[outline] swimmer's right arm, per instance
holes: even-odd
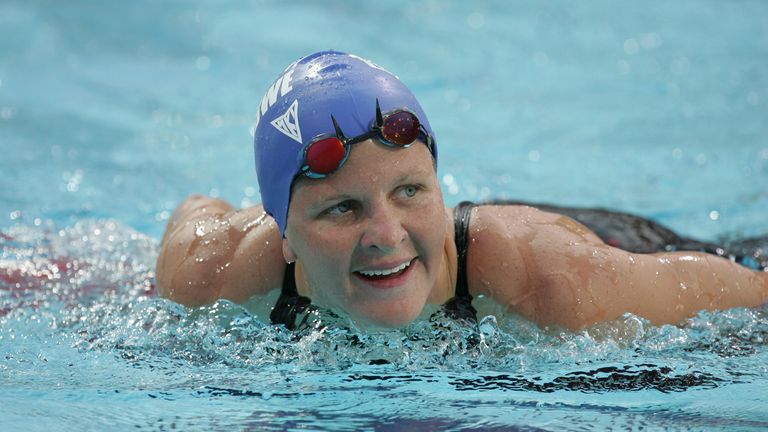
[[[261,205],[238,210],[222,200],[199,195],[194,195],[185,200],[176,210],[168,222],[161,244],[156,270],[157,289],[161,296],[188,306],[198,306],[208,304],[220,299],[242,302],[257,294],[264,294],[281,286],[285,264],[281,248],[281,238],[275,221],[265,213]]]

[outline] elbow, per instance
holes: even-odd
[[[201,262],[197,259],[195,254],[191,254],[183,247],[183,242],[175,244],[169,241],[165,243],[161,249],[156,266],[156,279],[158,295],[186,306],[194,307],[201,306],[215,302],[219,297],[214,278],[216,276],[208,262]]]
[[[206,279],[205,275],[194,272],[183,271],[183,265],[175,273],[167,274],[158,270],[157,277],[158,293],[160,296],[189,307],[196,307],[201,306],[215,302],[218,298],[217,293],[213,292],[211,283]]]

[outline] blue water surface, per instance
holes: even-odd
[[[0,430],[204,429],[463,430],[723,429],[756,430],[768,429],[768,308],[702,313],[679,326],[655,327],[633,315],[577,333],[543,328],[504,313],[482,319],[479,333],[446,320],[420,320],[403,330],[360,332],[342,318],[319,316],[329,327],[296,335],[264,324],[267,312],[256,303],[238,305],[223,301],[200,309],[187,309],[154,295],[154,265],[163,228],[174,208],[190,193],[206,193],[245,207],[259,202],[249,130],[263,92],[284,67],[301,55],[328,48],[364,55],[397,74],[420,97],[440,144],[439,174],[448,204],[499,197],[570,205],[609,207],[650,217],[686,235],[714,242],[768,234],[768,4],[762,1],[534,2],[504,1],[451,2],[239,1],[28,2],[5,0],[0,9]]]

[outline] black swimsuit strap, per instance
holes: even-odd
[[[462,321],[472,324],[477,324],[477,313],[475,309],[472,305],[472,296],[469,292],[467,272],[467,253],[469,245],[469,227],[471,212],[474,204],[470,202],[463,202],[454,207],[454,216],[455,242],[457,250],[457,278],[455,291],[455,295],[444,304],[443,309],[447,316],[458,321]]]
[[[473,202],[465,201],[460,203],[455,207],[454,212],[455,242],[457,250],[457,279],[455,293],[455,297],[472,297],[469,293],[466,262],[469,243],[469,227],[471,212],[475,205]]]
[[[296,319],[297,315],[304,312],[310,307],[311,303],[309,298],[298,294],[295,279],[295,263],[289,263],[286,266],[283,278],[281,293],[270,315],[271,324],[284,324],[288,329],[293,330],[296,328]]]
[[[295,279],[295,262],[287,263],[284,273],[282,284],[282,294],[287,294],[298,295]]]

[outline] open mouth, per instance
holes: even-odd
[[[388,269],[364,271],[356,271],[355,274],[364,279],[371,281],[394,279],[406,273],[410,268],[416,259],[416,257],[410,261],[404,263],[398,266]]]

